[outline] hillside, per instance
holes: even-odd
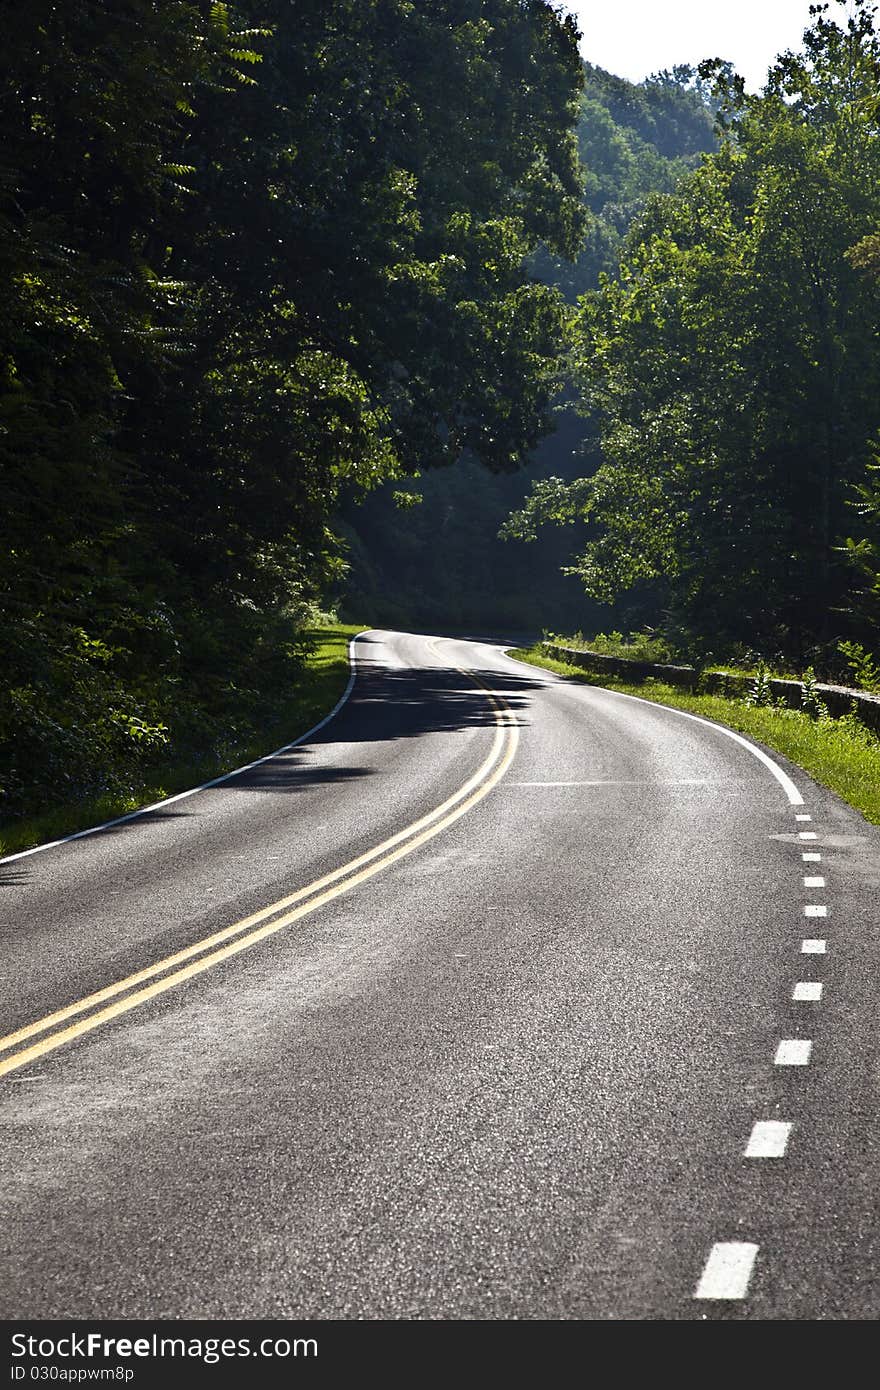
[[[568,629],[591,626],[609,613],[586,596],[581,583],[562,574],[558,535],[547,529],[530,545],[499,539],[498,532],[509,513],[520,507],[534,482],[552,475],[570,480],[599,465],[595,434],[569,404],[571,389],[563,385],[557,410],[557,429],[534,450],[529,467],[514,475],[494,474],[468,461],[454,469],[431,470],[409,484],[387,483],[358,505],[353,502],[344,509],[339,528],[348,542],[350,570],[341,609],[353,618],[368,612],[376,622],[396,626],[539,629],[548,620]],[[591,217],[581,253],[573,263],[540,250],[530,261],[533,275],[560,288],[569,302],[598,285],[600,273],[615,274],[624,235],[652,193],[672,191],[680,177],[698,164],[702,153],[715,148],[712,97],[690,68],[675,68],[635,85],[586,63],[577,134],[580,157],[586,171],[585,201]],[[402,514],[395,499],[402,490],[423,498]],[[578,530],[566,536],[565,554],[578,547]]]

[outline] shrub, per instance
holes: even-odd
[[[870,692],[880,692],[880,669],[875,658],[860,643],[851,641],[840,641],[837,650],[845,659],[847,665],[851,670],[858,689]]]
[[[760,662],[755,676],[751,682],[745,698],[745,704],[752,707],[769,707],[773,702],[773,694],[767,667],[764,663]]]
[[[823,702],[818,694],[816,677],[813,667],[809,667],[803,675],[801,686],[801,709],[812,719],[827,719],[829,715],[827,705]]]

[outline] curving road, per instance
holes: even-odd
[[[86,838],[0,862],[0,966],[5,1004],[0,1069],[3,1151],[1,1316],[74,1318],[865,1319],[880,1316],[877,981],[880,832],[796,768],[765,759],[712,724],[520,665],[489,644],[371,631],[356,642],[357,680],[345,707],[309,740],[223,783]]]

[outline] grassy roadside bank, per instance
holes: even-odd
[[[259,740],[236,745],[229,760],[161,764],[152,771],[150,780],[127,795],[108,794],[61,805],[39,815],[9,822],[0,828],[0,857],[86,829],[187,789],[262,756],[285,743],[293,741],[329,713],[345,689],[349,677],[348,642],[364,625],[336,625],[312,629],[306,634],[313,644],[300,680]]]
[[[592,673],[546,656],[536,647],[510,650],[509,656],[584,683],[619,691],[696,714],[734,729],[784,755],[863,814],[871,823],[880,824],[880,740],[853,718],[813,720],[800,711],[770,707],[750,707],[740,700],[714,695],[690,694],[652,679],[637,686]]]

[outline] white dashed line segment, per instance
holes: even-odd
[[[751,1242],[719,1242],[712,1247],[694,1296],[698,1299],[721,1300],[737,1300],[746,1297],[759,1247]],[[785,1156],[792,1128],[791,1122],[765,1120],[754,1123],[744,1154],[747,1159],[779,1159]],[[778,1066],[807,1066],[811,1059],[813,1041],[806,1039],[783,1039],[778,1043],[773,1062]],[[802,981],[795,984],[791,996],[796,1002],[814,1002],[821,1000],[823,988],[820,982]],[[802,954],[826,954],[825,939],[803,939],[801,949]],[[827,917],[827,905],[806,903],[802,913],[809,918]],[[803,886],[807,889],[824,889],[826,884],[824,876],[803,876]],[[802,862],[821,862],[821,854],[814,852],[802,852]],[[798,840],[815,841],[818,837],[814,831],[798,831]],[[799,813],[794,817],[798,823],[812,822],[811,814]]]
[[[795,984],[792,996],[793,1000],[799,1002],[813,1002],[821,1000],[823,989],[822,983],[816,982],[809,982],[803,981]]]
[[[784,1158],[792,1126],[792,1123],[777,1121],[760,1121],[755,1123],[744,1154],[745,1158]]]
[[[741,1242],[721,1242],[712,1247],[694,1296],[698,1299],[723,1300],[736,1300],[744,1298],[747,1292],[759,1247],[755,1243]]]
[[[809,1064],[812,1048],[812,1041],[803,1039],[783,1039],[778,1045],[774,1059],[775,1066],[805,1066]]]

